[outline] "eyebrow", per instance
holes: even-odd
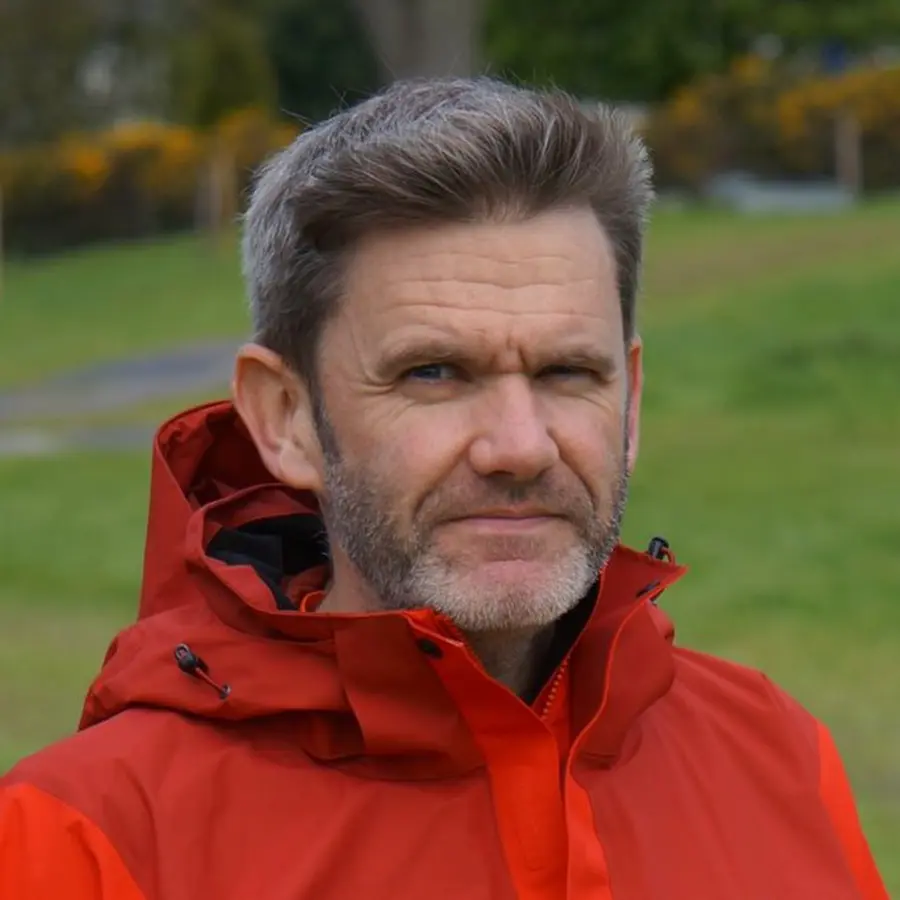
[[[450,362],[473,363],[475,358],[459,344],[447,339],[434,337],[420,339],[391,347],[381,356],[375,367],[376,376],[387,380],[418,366],[434,363]]]
[[[484,368],[483,359],[453,339],[438,337],[423,338],[389,348],[377,362],[375,372],[378,377],[389,380],[415,367],[429,364],[452,362],[475,369]],[[567,345],[534,354],[537,370],[555,366],[591,369],[604,378],[611,378],[619,370],[619,364],[614,355],[605,349],[582,342]]]
[[[563,349],[542,362],[541,368],[552,366],[564,366],[591,369],[604,378],[612,378],[619,369],[619,364],[614,355],[603,349],[580,345],[567,349]]]

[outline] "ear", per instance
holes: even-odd
[[[629,474],[633,473],[638,454],[640,433],[640,418],[643,383],[643,361],[642,340],[636,335],[632,340],[628,348],[627,359],[629,398],[626,426],[629,441],[628,445],[629,449],[626,463]]]
[[[276,479],[289,486],[318,493],[322,487],[322,458],[312,414],[312,401],[308,388],[277,353],[251,342],[238,350],[232,386],[235,407],[248,430],[264,465]]]

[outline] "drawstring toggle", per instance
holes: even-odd
[[[208,667],[204,660],[194,653],[187,644],[181,643],[174,649],[174,656],[178,666],[184,673],[201,681],[216,690],[221,700],[225,700],[232,693],[229,684],[219,684],[210,677]]]

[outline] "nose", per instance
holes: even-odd
[[[474,471],[483,477],[504,475],[518,481],[533,481],[559,460],[559,449],[548,429],[529,380],[519,375],[501,376],[488,388],[480,414],[481,420],[477,438],[470,445],[470,463]]]

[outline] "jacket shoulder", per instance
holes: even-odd
[[[815,721],[814,717],[801,703],[761,670],[710,654],[680,647],[674,649],[676,669],[676,680],[700,696],[708,696],[710,700],[723,699],[751,706],[761,705],[781,714]]]
[[[853,794],[840,754],[828,728],[794,697],[760,671],[705,654],[679,648],[675,650],[676,678],[670,695],[677,714],[687,718],[698,740],[711,739],[717,750],[727,749],[733,759],[739,757],[744,768],[750,758],[764,775],[767,788],[795,801],[814,796],[858,885],[859,896],[871,900],[889,900],[862,829]]]
[[[155,824],[155,799],[180,760],[193,759],[193,752],[205,752],[205,743],[215,740],[206,725],[164,710],[130,709],[57,742],[20,761],[0,781],[0,849],[8,850],[12,835],[21,834],[28,844],[26,857],[51,859],[60,852],[57,843],[76,843],[80,850],[69,847],[69,857],[86,858],[98,854],[108,861],[93,868],[108,874],[113,866],[133,875],[136,884],[147,883],[147,846],[153,846]],[[126,893],[84,893],[85,897],[95,898],[144,896]],[[0,892],[0,896],[27,896],[42,900],[44,893]],[[7,869],[7,851],[0,854],[0,870]],[[80,894],[64,894],[79,899]],[[64,896],[63,892],[46,896]]]
[[[676,675],[672,693],[676,703],[692,710],[692,717],[705,720],[709,727],[727,730],[735,741],[741,736],[756,744],[762,742],[780,750],[782,754],[786,751],[813,777],[818,778],[821,723],[804,705],[760,670],[707,654],[678,647],[675,651]]]
[[[86,808],[96,804],[97,795],[105,790],[116,796],[121,796],[123,785],[119,776],[125,776],[133,784],[136,771],[149,776],[181,745],[188,731],[194,730],[184,717],[169,711],[137,708],[127,710],[89,728],[66,737],[21,760],[0,780],[0,786],[7,787],[16,784],[30,784],[76,808]]]
[[[31,784],[5,779],[0,785],[0,897],[52,900],[62,896],[78,900],[147,900],[131,871],[109,838],[98,825],[77,809]]]

